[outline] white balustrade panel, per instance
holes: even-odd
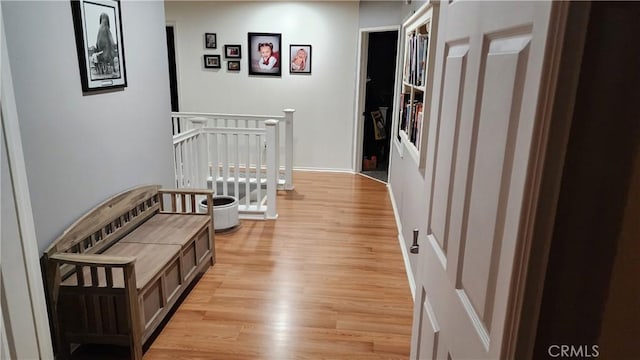
[[[277,116],[265,115],[218,114],[214,113],[180,112],[176,112],[172,113],[172,120],[174,136],[179,135],[202,126],[205,128],[226,129],[265,129],[265,122],[270,119],[280,120],[280,124],[277,128],[279,132],[279,144],[277,148],[277,152],[279,167],[279,176],[278,187],[287,190],[293,190],[292,174],[293,160],[293,115],[296,110],[290,109],[284,109],[282,115]],[[240,159],[246,159],[248,148],[240,146],[238,154]],[[263,143],[263,147],[266,148],[266,143]]]
[[[208,182],[217,194],[234,196],[239,199],[241,205],[248,211],[262,212],[266,210],[260,206],[266,193],[267,182],[266,177],[266,131],[262,129],[243,129],[205,128],[204,131],[207,137],[208,148],[206,152],[208,157]]]

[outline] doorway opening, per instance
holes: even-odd
[[[366,69],[366,76],[360,80],[361,91],[364,91],[364,96],[361,96],[360,108],[362,112],[360,127],[362,141],[360,158],[361,164],[359,168],[362,174],[387,182],[389,161],[391,132],[394,92],[396,77],[396,70],[399,29],[387,30],[380,31],[371,31],[363,33],[363,39],[361,53],[362,70]],[[361,75],[365,72],[361,71]]]
[[[167,48],[168,54],[168,62],[170,85],[171,109],[172,112],[179,112],[177,73],[175,39],[175,27],[172,25],[167,25],[166,28]],[[176,124],[172,124],[173,131],[173,135],[181,131],[179,122],[176,122]]]

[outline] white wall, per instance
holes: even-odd
[[[401,25],[403,18],[403,13],[404,1],[359,1],[359,28],[381,27],[384,26]]]
[[[358,27],[358,2],[345,2],[165,2],[166,21],[175,22],[180,101],[181,111],[280,115],[283,108],[296,108],[294,119],[294,167],[352,170],[352,164],[355,79]],[[288,54],[283,57],[282,77],[264,77],[248,76],[248,59],[247,32],[266,32],[281,33],[283,49],[288,53],[289,44],[312,44],[312,75],[290,75],[288,69]],[[203,69],[203,54],[223,54],[225,44],[240,44],[242,48],[241,72],[227,72],[224,59],[220,70]],[[205,51],[203,36],[205,32],[217,33],[218,49]]]
[[[402,236],[407,250],[411,245],[413,238],[413,229],[418,228],[420,239],[425,239],[428,232],[426,227],[427,221],[428,205],[427,201],[428,197],[425,170],[420,170],[412,156],[408,154],[409,149],[404,149],[405,156],[401,156],[395,143],[396,139],[392,139],[389,174],[389,186],[392,192],[397,208],[402,230]],[[425,1],[413,1],[412,3],[403,7],[402,23],[407,20],[418,8],[424,5]],[[414,279],[417,279],[418,261],[417,256],[409,256],[410,264]],[[437,89],[434,89],[434,100],[436,97]],[[400,39],[405,37],[401,32]],[[397,128],[397,122],[392,125]],[[393,110],[397,112],[398,108]]]
[[[165,31],[164,4],[159,1],[122,1],[121,6],[128,85],[124,90],[83,96],[81,86],[70,5],[68,1],[1,1],[24,152],[39,249],[44,250],[66,227],[88,210],[113,194],[143,183],[157,183],[170,187],[173,181],[169,86]]]
[[[387,26],[396,25],[400,25],[414,13],[419,8],[426,3],[426,0],[413,0],[410,4],[406,4],[404,0],[394,0],[386,1],[375,0],[371,1],[359,1],[359,27],[363,28]]]
[[[413,237],[413,229],[417,228],[419,231],[420,239],[424,239],[427,233],[426,222],[427,206],[426,179],[424,173],[419,170],[416,163],[406,149],[404,158],[400,156],[394,144],[392,146],[391,152],[389,174],[389,185],[396,203],[398,214],[402,229],[402,236],[407,250],[410,248]],[[417,277],[417,256],[409,256],[410,263],[412,272],[415,280]]]

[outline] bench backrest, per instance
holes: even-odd
[[[158,192],[160,185],[146,185],[131,189],[110,198],[87,213],[70,226],[61,236],[57,238],[45,252],[46,257],[60,252],[93,254],[100,253],[134,229],[141,223],[158,212],[160,208],[160,200]]]

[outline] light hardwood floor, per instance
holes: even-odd
[[[398,240],[392,208],[385,185],[358,175],[297,172],[293,175],[296,191],[280,193],[278,199],[279,220],[273,221],[243,221],[240,229],[232,234],[216,235],[217,263],[200,280],[144,355],[144,360],[159,359],[407,359],[409,354],[412,310],[412,301]]]

